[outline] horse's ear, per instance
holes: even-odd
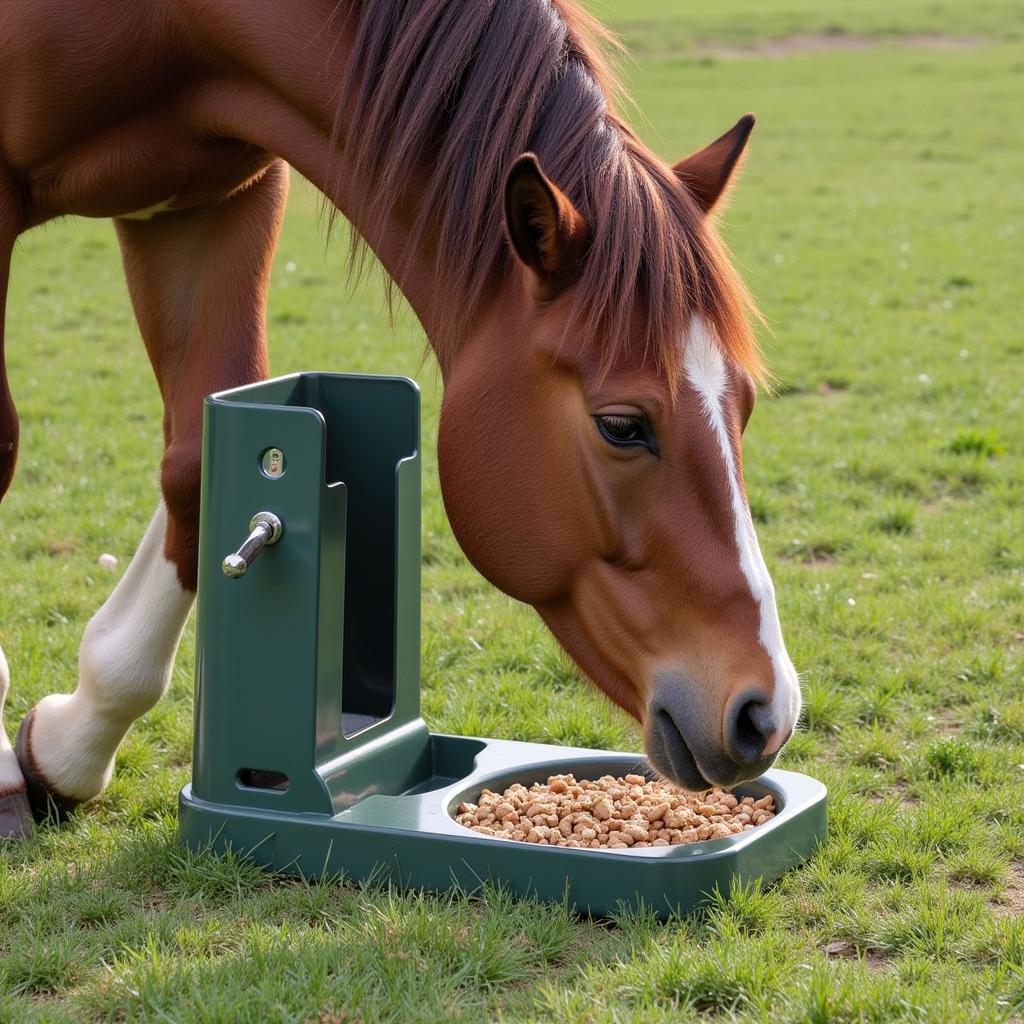
[[[591,233],[586,221],[573,204],[544,174],[535,155],[527,152],[517,159],[507,177],[504,197],[506,229],[513,248],[520,260],[532,270],[543,290],[550,296],[578,279],[582,261],[590,245]]]
[[[680,161],[674,168],[675,173],[703,211],[708,213],[720,202],[727,190],[731,178],[744,152],[755,121],[754,114],[747,113],[730,130],[706,147]]]

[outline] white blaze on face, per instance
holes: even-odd
[[[771,660],[774,673],[774,694],[772,709],[778,728],[767,744],[765,754],[770,755],[778,749],[795,725],[800,712],[800,694],[797,674],[785,648],[776,604],[774,587],[758,543],[748,504],[740,484],[736,455],[731,442],[724,411],[724,402],[729,386],[729,377],[724,357],[710,328],[701,318],[694,318],[684,347],[684,371],[690,384],[700,396],[705,414],[726,466],[740,567],[758,607],[760,616],[759,641]]]

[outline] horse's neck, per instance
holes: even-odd
[[[226,45],[224,57],[236,63],[241,53],[250,80],[214,83],[204,92],[202,101],[214,129],[236,134],[281,156],[307,178],[353,223],[399,286],[429,336],[433,337],[434,307],[448,300],[444,282],[436,280],[429,238],[420,252],[408,252],[408,229],[418,212],[415,183],[384,227],[375,231],[361,221],[366,184],[353,180],[339,141],[360,128],[337,110],[338,97],[349,68],[352,47],[351,29],[346,30],[347,3],[341,4],[328,22],[322,5],[313,3],[284,5],[264,0],[213,0],[202,5],[211,16],[205,42],[216,39]]]

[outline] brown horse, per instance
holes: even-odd
[[[753,531],[742,479],[740,445],[761,370],[748,323],[750,305],[709,221],[746,146],[752,117],[671,169],[638,142],[615,112],[596,25],[566,0],[140,0],[0,0],[0,304],[5,296],[11,251],[20,232],[66,214],[113,218],[137,320],[165,402],[161,505],[124,577],[84,632],[77,689],[39,701],[22,724],[13,750],[0,724],[0,834],[27,833],[31,814],[64,813],[103,790],[124,732],[162,696],[195,590],[201,408],[204,394],[264,378],[266,288],[292,164],[347,216],[411,303],[437,355],[445,385],[438,454],[444,501],[456,535],[471,561],[500,589],[535,606],[569,654],[610,697],[643,723],[647,755],[661,773],[693,789],[751,778],[772,763],[798,717],[799,687],[782,640],[772,586]],[[10,484],[19,436],[5,372],[0,389],[0,495]],[[0,712],[10,679],[0,654]]]

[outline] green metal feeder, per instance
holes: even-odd
[[[311,877],[343,873],[348,879],[390,879],[404,887],[474,890],[486,881],[599,916],[641,903],[663,915],[687,911],[734,878],[772,880],[807,857],[826,832],[826,792],[820,782],[777,769],[736,790],[742,795],[774,795],[779,813],[767,823],[734,837],[683,846],[617,851],[540,846],[490,838],[458,825],[452,816],[459,803],[519,781],[527,785],[567,771],[582,779],[633,771],[642,755],[430,733],[419,712],[420,457],[418,388],[406,378],[308,372],[209,396],[205,410],[196,662],[196,706],[193,780],[180,794],[180,833],[189,847],[243,851],[268,869]]]

